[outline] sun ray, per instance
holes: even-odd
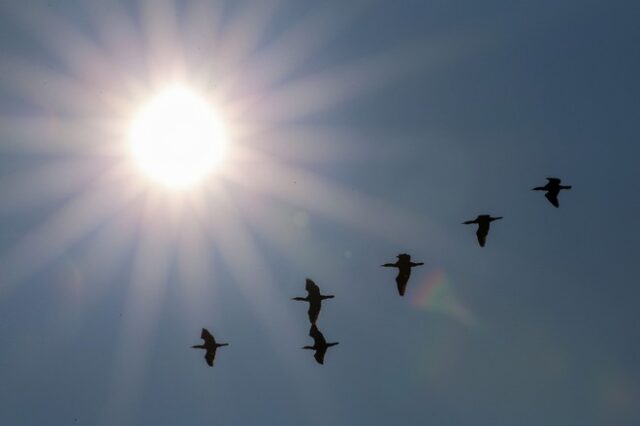
[[[260,74],[250,75],[251,79],[248,83],[245,78],[239,83],[239,76],[227,84],[242,86],[245,93],[262,92],[282,82],[308,58],[314,55],[318,49],[339,35],[348,25],[354,21],[357,12],[362,12],[365,7],[364,3],[356,1],[342,6],[338,9],[333,6],[325,4],[315,6],[289,28],[278,35],[276,39],[259,51],[251,59],[251,65],[247,68],[260,70]]]
[[[141,193],[141,188],[129,185],[124,189],[113,183],[123,179],[123,171],[121,165],[107,172],[96,186],[71,200],[50,216],[47,221],[25,236],[21,240],[10,252],[4,254],[0,260],[8,276],[14,284],[23,281],[57,258],[71,246],[85,236],[99,224],[108,219]],[[5,296],[9,289],[8,283],[1,288]]]
[[[360,230],[396,242],[411,239],[418,233],[440,240],[446,241],[434,227],[428,225],[428,221],[415,213],[406,211],[352,190],[349,190],[300,168],[278,162],[272,158],[244,148],[242,154],[246,163],[260,164],[260,167],[254,167],[249,181],[243,171],[245,167],[225,168],[225,176],[249,190],[264,193],[276,199],[304,208]],[[394,224],[390,225],[389,218],[395,218]]]
[[[424,72],[431,67],[443,64],[453,56],[460,53],[460,49],[455,40],[417,40],[412,42],[406,42],[373,55],[366,56],[289,82],[278,90],[257,98],[250,110],[241,110],[241,114],[250,114],[256,121],[263,120],[270,123],[293,122],[313,115],[371,92],[420,72]],[[451,48],[453,52],[445,49]]]
[[[7,215],[15,215],[36,208],[44,206],[72,195],[86,186],[86,182],[94,179],[96,172],[96,164],[87,162],[77,158],[67,158],[48,162],[43,165],[14,173],[6,177],[0,178],[0,191],[3,195],[3,201],[0,207],[0,212]]]
[[[173,245],[176,229],[170,226],[167,231],[167,221],[159,221],[156,216],[157,210],[164,205],[159,198],[152,195],[145,197],[139,219],[140,228],[137,238],[138,242],[133,260],[130,283],[123,310],[123,320],[115,357],[109,396],[106,404],[108,416],[116,416],[116,424],[122,417],[127,418],[126,402],[139,392],[145,373],[149,350],[156,331],[157,319],[161,312],[164,296],[167,290],[167,278],[173,252]]]
[[[188,226],[183,226],[179,237],[177,255],[177,265],[182,301],[185,307],[184,311],[188,317],[184,320],[196,328],[206,323],[212,312],[219,311],[220,305],[217,296],[220,286],[216,284],[211,243],[203,233],[202,227],[198,223],[193,223]]]
[[[249,65],[248,60],[258,47],[267,28],[270,20],[274,15],[284,0],[266,0],[259,2],[253,2],[229,17],[221,29],[217,46],[215,65],[212,61],[210,69],[214,70],[214,74],[218,77],[217,90],[224,96],[233,91],[237,74],[244,74],[243,70]]]

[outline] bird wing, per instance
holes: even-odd
[[[215,339],[213,336],[207,329],[203,328],[201,333],[201,337],[207,345],[215,345],[216,343]]]
[[[321,302],[318,300],[312,300],[309,304],[308,314],[309,320],[311,324],[315,324],[320,312],[321,308]]]
[[[319,287],[315,284],[313,280],[307,278],[306,281],[306,285],[305,287],[308,293],[309,297],[320,296],[320,292]]]
[[[396,278],[397,287],[399,292],[400,296],[403,296],[406,290],[406,288],[410,275],[410,269],[408,268],[401,268]]]
[[[549,190],[549,191],[545,193],[545,197],[549,200],[550,203],[557,208],[559,207],[559,203],[558,198],[559,191],[557,190]]]
[[[322,365],[323,365],[325,353],[326,353],[326,348],[322,348],[324,349],[319,349],[315,351],[314,357],[317,362]]]
[[[213,366],[216,353],[216,350],[214,349],[212,350],[207,350],[204,357],[206,361],[209,366]]]

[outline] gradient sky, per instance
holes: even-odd
[[[307,1],[32,1],[3,0],[0,11],[0,425],[150,425],[520,425],[640,425],[640,336],[638,263],[640,78],[640,8],[635,1]],[[215,101],[231,130],[233,151],[223,167],[186,198],[161,188],[136,172],[126,154],[126,125],[142,101],[178,77]],[[339,341],[320,367],[302,347],[310,343],[305,305],[288,300],[303,293],[306,276],[336,298],[325,303],[318,324],[328,340]],[[427,264],[415,270],[404,298],[397,296],[393,270],[379,268],[402,251]],[[221,349],[212,370],[190,345],[198,344],[201,326],[232,345]],[[493,226],[485,249],[478,248],[473,229],[459,224],[484,212],[505,217]],[[561,209],[555,209],[532,187],[544,184],[545,176],[559,176],[574,189],[561,194]]]

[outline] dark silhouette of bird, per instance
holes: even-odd
[[[476,233],[479,244],[482,247],[484,247],[486,242],[486,238],[490,228],[490,223],[496,220],[502,219],[502,217],[493,217],[486,214],[477,216],[475,220],[466,221],[462,224],[478,224],[478,228]]]
[[[320,364],[324,364],[324,357],[326,352],[328,348],[340,344],[337,342],[327,343],[322,333],[320,332],[315,324],[312,324],[308,335],[314,339],[314,346],[305,346],[301,349],[315,350],[314,359]]]
[[[571,189],[571,186],[561,185],[561,179],[552,177],[547,177],[547,183],[545,186],[532,188],[532,190],[541,191],[546,191],[545,196],[548,200],[554,207],[558,208],[559,206],[558,196],[561,190],[566,189]]]
[[[397,286],[400,296],[404,295],[408,281],[410,277],[412,267],[425,265],[423,262],[418,262],[416,263],[411,261],[411,255],[403,253],[396,256],[399,260],[395,263],[387,263],[380,266],[385,267],[395,267],[399,270],[396,279]]]
[[[190,347],[200,349],[206,349],[205,358],[206,361],[209,366],[213,366],[214,361],[216,353],[218,347],[228,346],[228,343],[217,343],[214,337],[207,329],[203,328],[201,333],[201,337],[204,341],[204,345],[195,345]]]
[[[292,300],[309,302],[308,316],[311,324],[315,324],[320,313],[322,300],[334,298],[334,295],[321,295],[319,287],[310,279],[307,278],[305,287],[308,294],[307,297],[295,297],[290,300]]]

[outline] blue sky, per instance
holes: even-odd
[[[640,93],[639,10],[633,1],[366,1],[171,2],[61,1],[3,2],[0,12],[0,423],[11,425],[139,425],[210,424],[339,425],[399,423],[409,425],[634,425],[640,423],[640,344],[635,271],[639,238],[635,221],[640,214],[637,134]],[[214,101],[230,127],[231,154],[220,171],[186,197],[157,186],[137,172],[126,155],[126,125],[142,101],[178,77]],[[310,343],[305,307],[288,299],[303,294],[307,276],[336,298],[325,302],[318,324],[329,341],[340,341],[320,367],[302,347]],[[397,296],[393,271],[378,267],[402,251],[427,264],[415,270],[404,298]],[[213,370],[190,345],[198,344],[201,326],[231,345],[220,350]],[[555,209],[531,187],[542,185],[546,176],[559,176],[574,189],[561,194],[561,209]],[[486,248],[478,248],[473,229],[459,224],[484,212],[505,217],[491,228]]]

